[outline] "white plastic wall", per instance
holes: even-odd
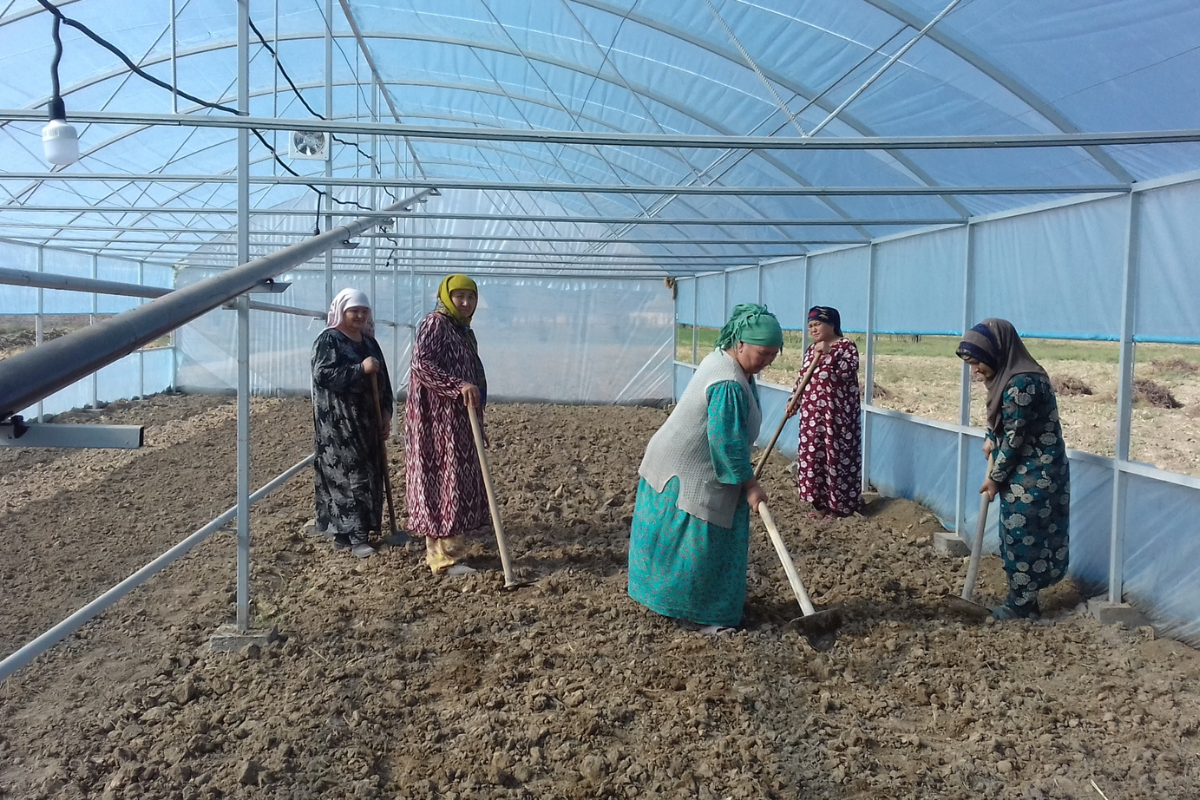
[[[670,291],[659,280],[586,280],[562,278],[480,278],[480,301],[473,325],[487,373],[490,399],[577,403],[629,403],[662,402],[672,397],[671,368],[674,344],[674,309]],[[255,394],[308,394],[311,345],[325,323],[296,316],[251,311],[251,382]],[[236,386],[235,314],[218,310],[182,328],[176,341],[179,351],[178,386],[187,392],[228,391]],[[400,275],[398,280],[381,273],[376,277],[375,311],[378,320],[392,320],[396,310],[403,325],[415,325],[432,310],[440,276]],[[305,309],[326,308],[323,271],[294,270],[281,278],[293,285],[277,302]],[[411,345],[411,328],[401,326],[398,343],[393,328],[378,324],[377,333],[398,391],[403,387]],[[370,274],[337,272],[335,292],[349,285],[369,292]],[[180,272],[180,286],[210,276],[211,270],[187,269]]]
[[[1195,310],[1200,286],[1200,176],[1190,175],[1137,187],[1131,196],[1080,199],[972,220],[971,224],[879,240],[872,245],[812,254],[807,258],[761,266],[762,298],[788,328],[801,328],[807,305],[833,305],[840,310],[845,330],[923,334],[960,334],[964,321],[1003,316],[1028,336],[1120,340],[1127,274],[1129,278],[1133,340],[1200,344],[1200,317]],[[1110,582],[1110,553],[1113,541],[1119,542],[1124,598],[1142,608],[1167,634],[1200,645],[1200,480],[1125,461],[1070,450],[1072,474],[1071,575],[1096,592]],[[864,448],[869,480],[882,494],[913,499],[931,508],[949,530],[973,531],[978,511],[976,489],[983,477],[983,461],[976,457],[981,431],[867,406],[864,410]],[[700,325],[722,325],[713,314],[729,284],[707,276],[680,282],[680,294],[701,309]],[[789,388],[762,385],[764,419],[759,444],[765,444],[779,422]],[[793,420],[780,438],[779,450],[794,457],[797,433]],[[676,364],[675,393],[685,388],[692,368]],[[871,258],[874,270],[874,320],[867,319]],[[995,510],[991,512],[987,540],[992,551],[997,549]],[[1126,488],[1121,498],[1113,498],[1116,474],[1122,474]]]

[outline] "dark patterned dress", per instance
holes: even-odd
[[[812,503],[817,513],[847,516],[859,510],[861,503],[861,403],[857,377],[859,357],[856,345],[849,339],[843,338],[832,343],[830,352],[823,355],[804,392],[799,407],[799,439],[797,459],[797,482],[800,501]],[[805,352],[801,377],[813,358],[813,346]]]
[[[457,324],[447,316],[435,311],[426,316],[418,327],[412,355],[410,388],[405,413],[405,436],[406,494],[410,531],[413,536],[446,539],[476,533],[488,527],[489,513],[482,476],[469,419],[460,391],[468,383],[478,385],[486,401],[486,383],[470,330]]]
[[[383,507],[382,445],[380,424],[377,420],[370,374],[363,373],[362,361],[368,357],[377,358],[382,368],[378,375],[381,410],[385,418],[391,415],[393,407],[392,388],[381,349],[375,339],[365,335],[359,343],[336,329],[325,329],[315,340],[311,356],[314,415],[316,529],[332,536],[346,538],[351,545],[367,542],[369,532],[380,530]]]
[[[1001,550],[1009,585],[1008,606],[1025,616],[1039,613],[1037,592],[1062,581],[1069,563],[1069,514],[1070,484],[1069,467],[1055,396],[1049,379],[1041,374],[1025,373],[1014,376],[1004,391],[1002,411],[1003,429],[999,438],[990,430],[987,435],[994,445],[994,461],[990,477],[1000,485],[1000,532]]]
[[[728,529],[681,511],[677,506],[680,489],[680,479],[672,476],[660,494],[643,478],[639,481],[630,538],[628,593],[633,599],[659,614],[704,625],[737,626],[741,621],[746,593],[750,510],[744,491]],[[753,476],[748,428],[749,402],[742,387],[735,381],[720,381],[707,388],[709,448],[717,480],[723,484],[742,484]],[[752,380],[750,385],[757,401],[757,387]]]

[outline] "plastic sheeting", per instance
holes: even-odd
[[[659,403],[672,397],[671,368],[674,344],[674,319],[671,294],[660,281],[477,278],[481,297],[473,325],[487,373],[490,399],[577,403]],[[308,394],[311,345],[325,323],[296,316],[251,311],[251,383],[255,394]],[[184,327],[178,335],[180,389],[200,392],[223,391],[236,387],[236,314],[217,310]],[[403,325],[416,324],[431,310],[440,276],[400,275],[395,286],[390,275],[377,275],[376,317],[383,321],[391,316],[393,292],[401,297],[397,307]],[[296,269],[282,278],[293,283],[281,303],[309,309],[324,308],[324,273]],[[402,326],[398,343],[389,327],[379,324],[376,330],[398,390],[402,385],[410,352],[410,330]],[[369,292],[369,275],[337,273],[335,291],[349,285]],[[181,282],[192,282],[208,275],[209,271],[192,269],[181,272]]]
[[[174,348],[157,348],[133,353],[103,368],[93,375],[84,378],[47,397],[42,403],[42,414],[53,415],[91,405],[94,399],[102,404],[159,393],[172,387],[174,372]],[[37,413],[37,404],[18,413],[31,420]]]
[[[1192,175],[1140,188],[1130,196],[1062,202],[972,222],[969,264],[966,225],[885,239],[874,244],[875,330],[880,333],[958,333],[968,303],[974,320],[989,316],[1009,317],[1024,335],[1092,339],[1119,339],[1127,273],[1136,303],[1132,334],[1137,341],[1170,341],[1200,344],[1200,320],[1195,313],[1195,265],[1200,258],[1200,232],[1193,222],[1200,212],[1200,179]],[[1200,518],[1200,480],[1126,466],[1126,506],[1119,521],[1123,537],[1122,566],[1125,592],[1169,635],[1200,645],[1200,543],[1195,534],[1195,520]],[[978,455],[980,431],[868,407],[864,440],[870,481],[882,494],[913,499],[931,508],[949,530],[961,516],[963,536],[974,528],[978,511],[976,490],[983,478],[984,462]],[[865,328],[871,247],[854,247],[761,267],[763,296],[788,328],[797,326],[805,303],[838,306],[847,331]],[[1070,450],[1072,470],[1071,575],[1097,592],[1108,583],[1114,504],[1114,459]],[[763,445],[779,422],[787,389],[763,385]],[[712,309],[730,284],[708,277],[680,283],[682,292],[698,291],[697,306]],[[780,451],[795,455],[795,424],[789,422],[780,441]],[[1137,206],[1132,255],[1127,271],[1127,233],[1131,204]],[[676,392],[683,390],[690,368],[677,366]],[[993,517],[986,540],[993,553],[998,548]],[[964,292],[970,275],[974,291]],[[960,479],[960,452],[965,468]]]

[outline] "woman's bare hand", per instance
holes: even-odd
[[[380,363],[375,357],[368,357],[361,362],[364,374],[374,374],[380,372]]]
[[[767,495],[764,489],[762,488],[757,479],[751,478],[746,484],[747,500],[751,508],[756,511],[760,504],[767,502]]]
[[[473,384],[465,384],[460,391],[465,406],[472,407],[477,409],[481,407],[481,394],[478,387]]]

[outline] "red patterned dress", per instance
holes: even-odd
[[[417,329],[412,355],[409,394],[405,410],[405,441],[406,493],[409,530],[413,536],[447,539],[476,533],[488,526],[489,514],[485,490],[468,414],[459,390],[468,383],[478,385],[486,401],[486,387],[483,369],[476,352],[473,332],[436,310],[425,317]]]
[[[803,395],[799,409],[799,432],[797,481],[800,501],[811,503],[818,514],[847,516],[859,510],[861,503],[861,407],[857,376],[859,357],[856,346],[850,339],[842,338],[832,343],[830,351],[823,355]],[[801,376],[811,362],[814,349],[811,345],[805,353]]]

